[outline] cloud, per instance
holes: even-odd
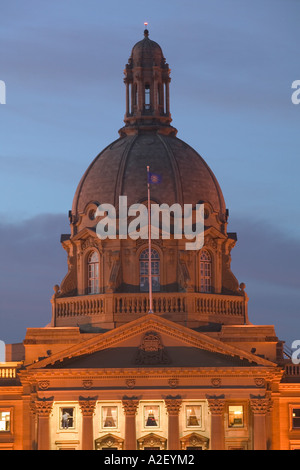
[[[230,223],[229,230],[236,229],[238,237],[238,242],[232,253],[233,265],[238,271],[243,281],[247,282],[247,279],[258,282],[259,281],[266,283],[275,287],[282,287],[299,290],[300,288],[299,268],[298,261],[300,258],[300,240],[291,238],[289,232],[284,232],[284,227],[274,227],[261,220],[248,220],[240,218],[231,218]]]
[[[60,283],[67,271],[66,255],[60,244],[60,234],[69,232],[67,216],[63,215],[46,214],[35,217],[19,224],[0,224],[0,235],[1,239],[0,256],[1,261],[0,282],[1,287],[0,298],[0,339],[6,342],[21,342],[24,338],[27,327],[43,327],[51,321],[51,308],[50,299],[53,293],[52,288],[55,284]]]

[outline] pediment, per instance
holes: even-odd
[[[182,368],[191,367],[251,367],[255,366],[276,367],[276,364],[213,338],[152,314],[149,314],[110,331],[100,334],[31,365],[26,369],[55,368],[123,368],[158,367],[178,367]]]

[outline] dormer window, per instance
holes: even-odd
[[[150,110],[150,86],[151,85],[147,84],[145,86],[145,110]]]
[[[100,286],[99,269],[99,254],[95,251],[94,251],[89,255],[88,260],[88,264],[87,268],[88,276],[88,293],[90,294],[94,294],[99,293]]]
[[[209,252],[205,250],[202,250],[200,254],[200,292],[205,293],[210,293],[211,291],[211,276],[212,278],[211,271],[211,264],[212,266],[211,256]]]

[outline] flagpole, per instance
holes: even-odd
[[[150,197],[150,192],[149,171],[149,166],[147,166],[147,174],[148,196],[148,236],[149,254],[148,258],[149,258],[148,265],[148,269],[149,297],[149,312],[147,313],[153,313],[153,309],[152,288],[152,267],[151,246],[151,218]]]

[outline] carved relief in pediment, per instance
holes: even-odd
[[[139,365],[149,365],[168,364],[170,363],[170,359],[162,343],[159,335],[155,331],[150,331],[145,334],[141,343],[138,349],[135,359],[135,363]]]

